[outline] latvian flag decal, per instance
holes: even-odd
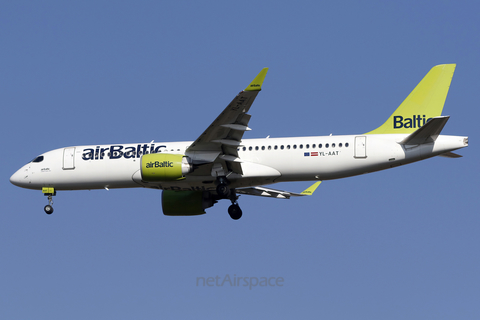
[[[305,152],[304,155],[305,157],[312,156],[318,156],[318,152],[310,152],[312,153],[308,152]]]

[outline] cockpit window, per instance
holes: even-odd
[[[30,162],[37,163],[42,162],[44,160],[44,156],[39,156],[37,157]]]

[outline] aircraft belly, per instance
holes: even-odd
[[[186,180],[171,182],[160,182],[153,184],[153,183],[148,187],[166,190],[191,191],[210,191],[215,192],[216,188],[215,180],[197,181],[193,181],[186,179]],[[242,179],[230,180],[229,188],[239,188],[255,186],[259,186],[271,184],[276,183],[276,179],[262,177],[260,178],[244,178]]]

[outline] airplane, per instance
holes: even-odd
[[[437,156],[453,158],[462,157],[452,151],[468,146],[468,137],[444,135],[440,134],[449,118],[441,115],[456,65],[452,63],[434,66],[388,119],[379,128],[362,134],[251,139],[243,139],[244,133],[251,130],[248,126],[251,115],[247,113],[262,87],[268,68],[264,68],[244,90],[240,92],[220,114],[195,141],[179,142],[158,142],[123,144],[73,146],[49,151],[40,155],[14,173],[10,179],[10,183],[23,188],[39,190],[49,199],[44,209],[47,214],[53,213],[53,198],[57,191],[126,188],[142,187],[162,190],[162,212],[168,216],[191,216],[204,214],[206,210],[223,198],[232,201],[227,211],[232,219],[237,220],[243,215],[237,201],[240,195],[251,195],[282,199],[311,195],[322,181],[343,178],[388,169]],[[264,185],[290,181],[316,181],[313,185],[299,193],[272,189]]]

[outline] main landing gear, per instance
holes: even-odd
[[[235,189],[228,188],[228,180],[224,177],[220,177],[217,179],[218,183],[216,190],[218,196],[223,199],[229,199],[233,203],[229,206],[228,211],[229,214],[232,219],[237,220],[242,217],[242,211],[239,206],[237,202],[238,197],[236,194]]]
[[[217,179],[218,183],[216,189],[217,195],[221,198],[229,198],[230,193],[230,189],[228,186],[228,180],[225,178],[227,177],[218,177]]]
[[[233,205],[229,206],[228,211],[229,214],[232,219],[237,220],[241,218],[242,216],[242,211],[237,203],[233,203],[231,204]]]
[[[54,210],[52,204],[53,206],[53,201],[52,197],[56,195],[56,192],[54,188],[48,188],[44,187],[43,189],[42,187],[42,193],[43,191],[44,195],[48,197],[48,200],[49,204],[44,207],[44,210],[46,214],[52,214]]]

